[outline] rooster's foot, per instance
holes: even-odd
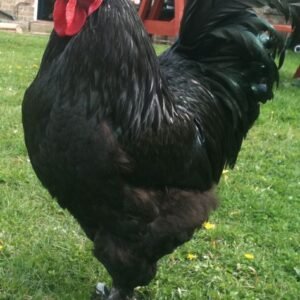
[[[98,283],[96,287],[96,290],[91,300],[135,300],[137,299],[132,296],[133,293],[112,287],[114,288],[110,289],[103,283]]]
[[[108,300],[109,294],[110,296],[110,291],[108,287],[103,283],[97,283],[95,292],[93,294],[91,298],[91,300]]]

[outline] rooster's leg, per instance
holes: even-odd
[[[98,260],[102,263],[112,278],[113,286],[108,296],[107,300],[126,300],[133,299],[134,288],[138,286],[145,286],[152,280],[156,272],[156,261],[149,260],[142,249],[138,247],[136,242],[116,235],[111,233],[107,230],[99,230],[96,235],[94,241],[94,254]]]

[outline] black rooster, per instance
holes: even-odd
[[[200,227],[217,204],[213,191],[225,165],[234,166],[243,139],[259,114],[260,103],[273,97],[272,87],[278,80],[278,71],[274,61],[275,55],[283,53],[283,44],[270,25],[256,16],[251,6],[267,4],[268,0],[188,0],[184,14],[178,39],[173,46],[158,58],[130,0],[57,0],[54,9],[55,29],[50,38],[37,76],[25,94],[23,105],[23,121],[26,144],[32,165],[38,177],[54,198],[75,217],[87,235],[94,243],[94,254],[112,276],[113,286],[107,299],[130,299],[135,287],[148,284],[155,275],[157,261],[191,238],[195,229]],[[273,5],[288,14],[289,9],[286,2],[273,0]]]

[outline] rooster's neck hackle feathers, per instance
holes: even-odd
[[[42,61],[43,71],[48,64],[56,72],[54,65],[61,65],[60,56],[68,57],[70,53],[77,58],[78,64],[76,65],[68,60],[64,62],[64,68],[60,68],[60,73],[62,89],[67,90],[71,93],[81,91],[85,96],[76,94],[71,98],[78,102],[83,97],[87,98],[86,103],[87,117],[100,113],[100,118],[105,114],[114,121],[115,127],[121,129],[122,133],[133,138],[138,137],[140,133],[146,130],[156,130],[165,122],[172,122],[174,111],[166,85],[161,75],[157,58],[149,37],[146,33],[138,16],[130,1],[124,0],[108,0],[103,2],[100,8],[88,18],[80,33],[72,37],[60,37],[53,33]],[[64,78],[71,78],[72,86],[82,87],[76,89],[64,85]],[[99,112],[100,107],[106,109]]]

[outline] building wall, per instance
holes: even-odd
[[[5,12],[9,14],[15,18],[17,22],[24,23],[31,21],[34,19],[34,5],[35,1],[33,0],[0,0],[0,10]]]

